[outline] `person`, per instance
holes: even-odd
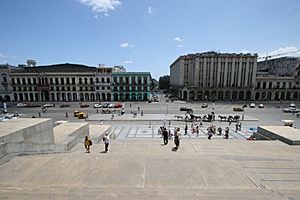
[[[88,112],[86,115],[86,119],[88,119]]]
[[[208,139],[211,140],[212,134],[212,127],[210,128],[208,128]]]
[[[105,146],[105,153],[109,152],[108,151],[109,144],[110,142],[110,138],[107,132],[103,138],[103,139]]]
[[[41,118],[41,113],[39,111],[39,118]]]
[[[87,137],[89,136],[85,136],[84,144],[85,150],[86,148],[86,153],[90,153],[90,146],[92,145],[92,141]]]
[[[68,118],[68,112],[65,113],[65,118]]]
[[[97,114],[99,113],[98,109],[96,110]]]
[[[185,129],[185,134],[183,135],[187,135],[188,127],[186,122]]]
[[[169,129],[171,125],[171,121],[169,120],[168,127]]]
[[[230,138],[229,137],[229,127],[226,127],[225,130],[225,134],[223,138],[226,139]]]
[[[140,107],[138,107],[138,111],[140,111]]]
[[[235,132],[237,132],[239,128],[239,123],[236,123],[236,128]]]
[[[218,132],[218,135],[222,135],[222,128],[220,126],[218,129],[219,134]]]
[[[199,136],[199,126],[197,125],[196,128],[196,132],[198,138]]]
[[[241,129],[242,123],[240,121],[239,126],[239,131],[241,131]]]
[[[114,119],[114,114],[112,113],[111,119]]]
[[[162,131],[164,145],[167,145],[168,143],[168,132],[166,128],[163,128],[163,133]]]
[[[177,150],[179,148],[180,142],[180,128],[177,128],[175,132],[174,133],[174,137],[175,149]]]
[[[143,110],[141,110],[141,116],[143,116]]]
[[[103,125],[103,120],[100,120],[100,125]]]
[[[33,113],[32,118],[36,118],[34,114]]]
[[[229,126],[231,126],[231,119],[227,120],[229,121]]]

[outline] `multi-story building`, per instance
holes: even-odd
[[[170,85],[172,88],[177,90],[179,98],[186,100],[249,100],[253,99],[257,66],[257,54],[252,55],[248,54],[222,53],[210,52],[206,52],[204,53],[189,54],[187,55],[181,56],[172,63],[170,67]]]
[[[0,101],[56,101],[112,101],[112,91],[113,87],[120,85],[121,90],[118,91],[118,95],[115,95],[115,100],[148,100],[150,97],[150,82],[151,78],[150,73],[136,72],[125,72],[125,68],[122,66],[108,67],[101,65],[98,67],[94,67],[75,64],[61,64],[42,66],[35,66],[35,62],[31,61],[30,66],[21,66],[17,67],[5,66],[0,67],[1,76]],[[117,78],[112,86],[112,74]],[[123,85],[130,80],[130,85]],[[124,93],[124,99],[122,96]],[[130,97],[128,98],[128,93]]]
[[[112,78],[112,88],[113,100],[116,101],[146,101],[150,99],[150,95],[151,77],[150,72],[114,72],[111,74]]]
[[[261,61],[257,63],[257,70],[267,72],[269,75],[278,77],[287,76],[289,77],[294,76],[295,71],[297,66],[299,62],[299,59],[295,57],[282,57],[280,58],[268,59],[264,61]]]
[[[0,65],[0,102],[3,101],[11,101],[12,97],[12,89],[10,81],[10,71],[12,68],[13,67],[7,64],[5,65]]]

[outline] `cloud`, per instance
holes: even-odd
[[[184,46],[181,44],[177,46],[180,48],[182,48]]]
[[[128,60],[123,62],[126,64],[132,64],[134,62],[130,60]]]
[[[182,42],[182,39],[178,37],[175,37],[174,40],[178,42]]]
[[[134,44],[130,44],[126,42],[123,43],[119,46],[122,48],[133,48],[134,46]]]
[[[150,5],[148,8],[148,13],[151,14],[152,14],[152,7]]]
[[[300,49],[296,47],[290,46],[286,47],[283,47],[268,53],[260,53],[259,56],[262,60],[263,59],[267,56],[271,56],[271,58],[275,58],[276,56],[276,58],[288,56],[293,57],[300,57]]]
[[[114,10],[119,6],[121,5],[121,1],[119,0],[76,0],[80,3],[84,5],[92,8],[93,12],[98,13],[103,13],[105,17],[106,16],[109,16],[108,13],[110,10]],[[98,16],[97,17],[94,16],[96,19]]]
[[[7,55],[0,53],[0,62],[7,63],[8,62],[7,58],[9,57]]]

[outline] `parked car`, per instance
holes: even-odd
[[[250,103],[249,107],[250,105],[250,108],[255,108],[256,107],[255,103]]]
[[[123,107],[123,103],[116,103],[114,106],[114,108],[122,108]]]
[[[298,109],[291,107],[287,107],[289,108],[283,108],[282,111],[286,113],[299,113],[300,111],[300,109]]]
[[[190,108],[185,107],[180,107],[180,111],[186,111]]]
[[[27,104],[25,103],[19,103],[18,102],[17,107],[27,107]]]
[[[66,107],[70,107],[70,104],[60,104],[61,109],[62,108]]]
[[[94,108],[102,108],[102,105],[100,103],[96,103],[95,105],[94,103]]]
[[[233,111],[237,111],[240,112],[244,111],[244,109],[240,107],[235,107],[234,106]]]
[[[90,106],[87,104],[80,104],[80,108],[85,108]]]
[[[114,104],[110,103],[108,104],[108,108],[114,108]]]
[[[292,103],[288,106],[291,108],[296,108],[296,105],[293,103]]]
[[[208,106],[208,104],[206,103],[204,103],[200,106],[203,108],[207,108]]]
[[[264,104],[260,104],[259,103],[258,108],[264,108]]]
[[[283,108],[282,111],[286,113],[290,113],[291,112],[290,108]]]
[[[51,103],[45,103],[47,104],[44,104],[41,106],[46,108],[49,107],[55,107],[55,104]]]

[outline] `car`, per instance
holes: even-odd
[[[55,107],[55,104],[51,103],[45,103],[47,104],[44,104],[41,106],[46,108],[49,107]]]
[[[259,103],[258,108],[264,108],[264,104],[260,104]]]
[[[114,106],[114,108],[122,108],[123,107],[123,103],[116,103]]]
[[[100,103],[96,103],[95,105],[94,103],[94,108],[102,108],[102,105]]]
[[[184,107],[180,107],[180,111],[186,111],[190,109],[191,108]]]
[[[62,108],[66,107],[70,107],[70,104],[60,104],[61,109]]]
[[[17,107],[27,107],[27,104],[25,103],[19,103],[18,102]]]
[[[249,107],[251,108],[255,108],[256,107],[255,103],[250,103]]]
[[[286,113],[290,113],[291,111],[291,109],[289,108],[283,108],[282,111]]]
[[[245,104],[241,107],[243,108],[247,108],[247,105]]]
[[[296,108],[296,105],[293,103],[292,103],[288,106],[291,108]]]
[[[85,108],[90,106],[87,104],[80,104],[80,108]]]
[[[102,105],[102,108],[108,108],[109,104],[110,103],[106,103]]]
[[[207,108],[208,106],[208,104],[206,103],[204,103],[200,106],[203,108]]]
[[[235,107],[234,106],[233,111],[237,111],[240,112],[244,111],[244,109],[240,107]]]
[[[114,104],[110,103],[108,104],[108,108],[114,108]]]
[[[290,108],[290,112],[293,113],[299,113],[300,111],[300,109],[292,108]]]

